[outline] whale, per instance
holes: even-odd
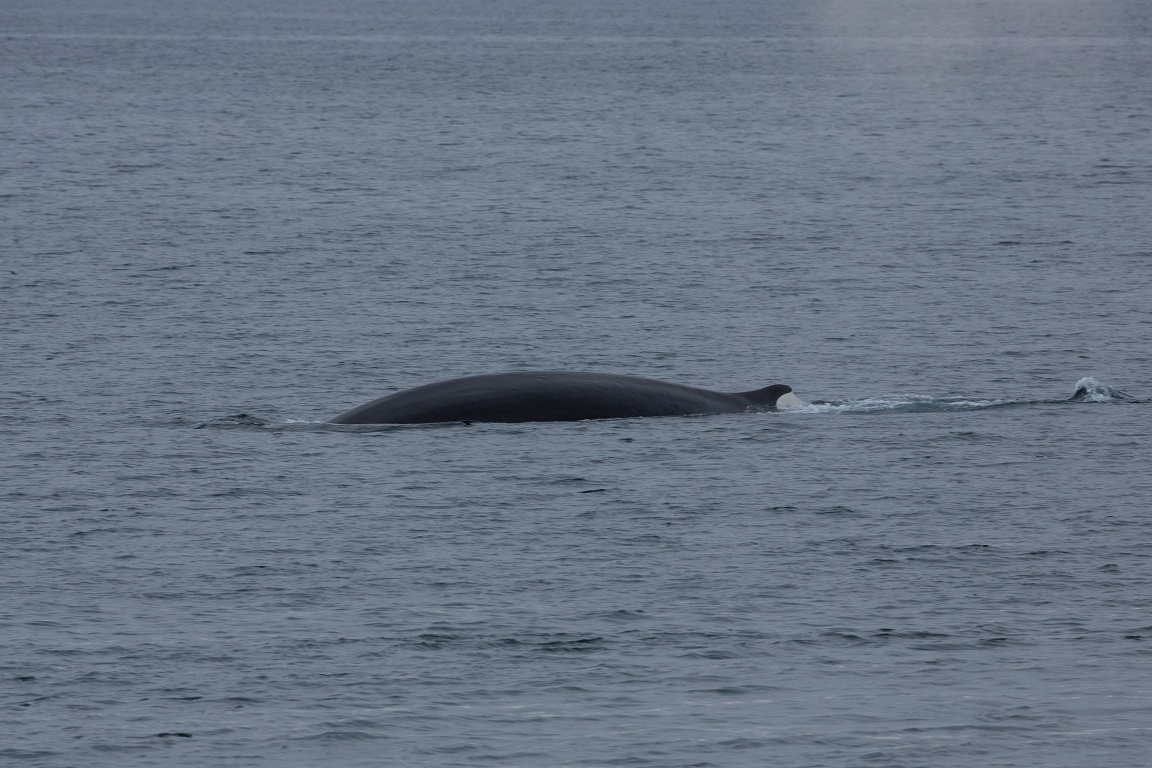
[[[776,384],[747,392],[727,393],[629,375],[588,372],[532,371],[475,375],[427,384],[387,395],[344,412],[329,421],[335,424],[410,424],[456,422],[480,422],[503,423],[578,421],[583,420],[734,413],[775,410],[782,398],[794,398],[790,385]]]

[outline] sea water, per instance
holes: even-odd
[[[1149,460],[1152,308],[1152,5],[1134,0],[658,2],[194,2],[7,0],[0,17],[0,763],[33,766],[1067,766],[1146,767],[1152,742],[1152,464]],[[534,368],[628,373],[733,392],[786,382],[806,404],[775,413],[547,424],[335,427],[324,420],[385,393],[454,376]]]

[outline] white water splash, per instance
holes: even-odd
[[[790,392],[783,395],[778,398],[775,404],[776,410],[797,410],[809,406],[810,404],[798,398],[795,394]]]
[[[1085,377],[1078,380],[1072,399],[1084,402],[1109,402],[1119,398],[1126,397],[1125,393],[1106,385],[1092,377]]]

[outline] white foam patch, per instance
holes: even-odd
[[[793,393],[786,393],[778,398],[776,402],[776,408],[782,410],[792,410],[809,406],[810,404],[800,399]]]
[[[916,404],[932,402],[932,398],[927,397],[904,395],[894,395],[892,396],[882,396],[850,401],[806,404],[802,411],[808,413],[853,413],[891,410]]]
[[[1092,377],[1083,377],[1076,384],[1076,397],[1083,402],[1108,402],[1123,394]]]
[[[1016,401],[1003,399],[989,400],[965,399],[947,400],[921,395],[894,394],[857,400],[836,402],[801,403],[798,407],[787,409],[791,412],[804,413],[863,413],[893,411],[937,411],[974,410],[1013,403]]]

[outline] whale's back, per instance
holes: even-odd
[[[331,421],[341,424],[376,423],[428,423],[466,421],[512,423],[536,421],[571,421],[597,419],[740,412],[755,407],[771,407],[779,395],[791,390],[782,384],[748,393],[730,394],[625,375],[542,371],[479,375],[428,384],[383,397],[337,416]]]

